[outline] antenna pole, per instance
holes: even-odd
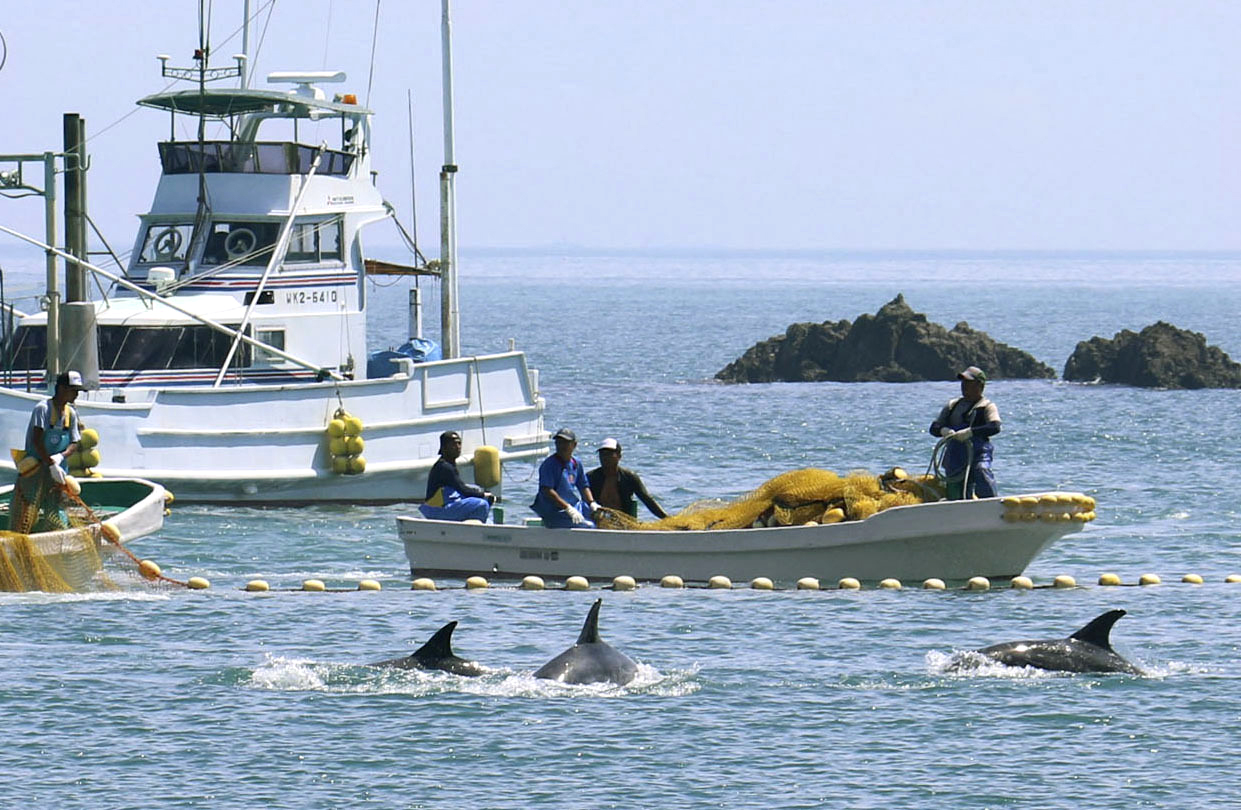
[[[444,164],[440,173],[441,196],[441,312],[442,352],[445,359],[460,357],[459,319],[455,185],[456,165],[454,151],[450,0],[442,0],[442,35],[444,133]]]
[[[242,63],[243,68],[240,72],[240,80],[239,87],[246,90],[248,86],[249,43],[250,0],[244,0],[243,9],[242,44],[242,54],[246,60]]]

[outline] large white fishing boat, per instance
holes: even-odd
[[[369,260],[363,252],[365,228],[396,216],[373,182],[370,112],[350,93],[327,94],[323,86],[346,80],[340,72],[269,73],[270,90],[246,87],[244,57],[235,72],[209,66],[206,48],[196,52],[194,68],[172,68],[162,56],[164,77],[196,80],[197,87],[148,95],[137,104],[169,114],[172,137],[158,146],[162,172],[149,212],[144,213],[124,275],[112,274],[86,261],[85,250],[64,250],[2,228],[47,250],[50,266],[46,311],[20,315],[6,344],[5,367],[0,374],[0,431],[19,447],[31,411],[57,371],[72,367],[82,371],[91,387],[77,399],[80,419],[100,434],[98,473],[158,480],[184,501],[221,503],[388,502],[421,498],[442,430],[455,429],[463,435],[466,476],[475,447],[496,447],[501,462],[543,456],[547,442],[536,375],[520,351],[464,357],[459,346],[449,14],[444,0],[445,152],[441,183],[442,258],[405,266]],[[441,286],[441,346],[423,354],[411,310],[410,344],[367,361],[368,273],[438,275]],[[106,296],[94,301],[67,280],[68,301],[60,301],[53,257],[62,257],[70,273],[83,267],[112,285]],[[342,411],[362,421],[361,439],[344,450],[332,444],[328,425]],[[10,189],[37,186],[29,156],[6,156],[17,171],[0,172],[0,182]],[[196,140],[175,138],[186,115],[199,134]],[[209,80],[240,75],[238,88],[207,87]],[[80,161],[65,160],[65,196],[72,197],[69,180]],[[55,166],[42,190],[52,212]],[[300,134],[331,132],[326,142],[308,144]],[[207,124],[225,137],[206,139]],[[2,457],[0,471],[13,472],[12,462]],[[46,242],[56,241],[51,217]]]

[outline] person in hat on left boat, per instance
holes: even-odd
[[[23,458],[18,461],[19,476],[13,490],[10,507],[10,530],[22,533],[68,528],[68,521],[62,509],[67,472],[66,458],[76,451],[81,434],[78,416],[73,405],[84,385],[81,373],[70,369],[56,376],[53,396],[38,403],[33,409],[26,433]],[[35,463],[25,462],[26,458],[33,459]]]
[[[474,519],[487,523],[495,499],[493,494],[479,487],[465,484],[455,463],[462,453],[462,438],[458,432],[449,430],[440,435],[439,457],[429,473],[426,494],[426,501],[418,507],[425,518],[438,520],[461,521]]]
[[[577,444],[575,432],[567,428],[561,428],[553,435],[556,451],[541,463],[539,470],[539,489],[531,508],[541,517],[545,528],[595,528],[595,524],[587,517],[599,508],[591,491],[584,467],[573,454]]]

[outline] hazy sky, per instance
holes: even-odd
[[[1241,249],[1241,47],[1241,4],[1232,0],[1039,0],[838,1],[818,0],[676,2],[456,0],[454,11],[461,247],[513,247],[835,249]],[[167,136],[167,114],[133,107],[134,100],[163,88],[156,53],[188,67],[197,38],[197,1],[0,0],[0,30],[9,46],[0,77],[0,152],[59,150],[63,111],[86,117],[94,162],[89,181],[91,213],[119,249],[131,248],[136,214],[149,206],[158,172],[156,141]],[[381,189],[408,216],[410,196],[405,91],[414,93],[420,238],[437,254],[436,172],[441,163],[438,0],[383,0],[372,98]],[[350,82],[333,88],[365,96],[375,4],[358,0],[277,0],[256,64],[260,79],[273,70],[342,68]],[[242,0],[215,0],[213,32],[217,65],[240,50],[240,37],[223,42],[240,24]],[[0,200],[0,222],[41,233],[38,203]],[[264,0],[252,0],[259,12],[252,39],[257,43],[268,16]]]

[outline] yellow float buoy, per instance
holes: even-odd
[[[467,578],[465,582],[465,587],[468,589],[485,589],[489,588],[489,584],[486,578],[475,575]]]
[[[621,575],[613,578],[613,590],[618,591],[631,591],[636,589],[637,585],[633,577],[626,575]]]
[[[357,590],[362,591],[378,591],[382,590],[382,584],[373,579],[364,579],[358,582]]]
[[[303,581],[302,586],[302,590],[308,592],[323,592],[327,590],[325,584],[322,580],[316,579],[308,579]]]
[[[204,590],[210,588],[210,582],[205,578],[199,576],[195,576],[188,579],[186,584],[188,588],[196,590]]]
[[[1204,583],[1204,578],[1200,575],[1192,573],[1184,574],[1181,580],[1183,583],[1200,585]]]
[[[345,424],[343,420],[339,418],[334,418],[328,422],[327,428],[327,432],[330,438],[339,438],[345,436]]]
[[[521,583],[521,588],[524,590],[538,590],[540,591],[545,589],[545,585],[544,581],[541,577],[533,575],[529,575],[524,577]]]
[[[115,544],[120,544],[122,539],[121,533],[117,527],[112,523],[108,522],[101,523],[101,535],[107,540]]]
[[[437,591],[437,586],[434,580],[426,577],[421,577],[413,580],[411,586],[411,590],[428,591]]]
[[[1098,579],[1098,584],[1101,586],[1118,586],[1122,584],[1122,580],[1120,576],[1114,573],[1102,573]]]
[[[1158,574],[1151,573],[1141,574],[1139,581],[1139,585],[1146,586],[1160,585],[1162,581]]]
[[[666,575],[661,578],[660,584],[662,588],[679,589],[684,587],[684,581],[680,576],[674,575]]]
[[[348,454],[347,447],[347,440],[344,436],[333,438],[329,441],[329,451],[332,456],[344,456]]]
[[[1010,587],[1014,589],[1025,590],[1030,590],[1034,588],[1034,583],[1029,577],[1023,576],[1016,576],[1011,579],[1010,583]]]
[[[590,589],[589,581],[585,577],[579,576],[570,576],[565,582],[565,590],[572,591],[586,591]]]
[[[365,442],[363,437],[354,435],[356,436],[348,436],[344,438],[345,454],[350,455],[358,455],[364,452]]]
[[[99,443],[99,434],[94,428],[85,428],[81,430],[79,442],[79,447],[84,450],[88,450],[96,447]]]
[[[244,589],[249,592],[266,592],[270,590],[270,586],[265,580],[259,579],[248,581]]]
[[[774,584],[770,578],[764,577],[755,577],[750,584],[750,588],[754,590],[765,590],[769,591],[774,590]]]
[[[492,489],[501,483],[501,461],[499,448],[488,445],[482,445],[475,448],[473,455],[473,462],[474,480],[476,485],[486,490]]]
[[[1225,582],[1229,584],[1234,584],[1241,583],[1241,574],[1230,574],[1225,577]]]
[[[841,508],[835,507],[825,511],[821,518],[821,523],[826,524],[834,524],[844,521],[845,517],[845,513]]]
[[[903,588],[902,584],[898,579],[892,578],[885,578],[879,582],[879,588],[889,590],[899,590]]]
[[[817,578],[809,577],[802,577],[797,582],[797,590],[820,590],[820,582]]]
[[[165,489],[164,494],[164,500],[166,506],[171,506],[175,501],[175,497],[172,491]]]
[[[362,474],[366,469],[366,462],[364,457],[360,456],[351,456],[347,457],[347,474]]]
[[[344,435],[356,437],[361,435],[363,428],[363,423],[361,419],[355,416],[349,415],[344,418]]]
[[[837,588],[841,590],[860,590],[861,586],[860,582],[856,578],[850,577],[844,577],[839,580]]]
[[[347,474],[349,467],[349,457],[342,455],[334,455],[331,460],[332,470],[335,474]]]
[[[140,561],[138,569],[141,576],[148,580],[156,580],[161,576],[162,572],[160,566],[152,560],[144,559]]]
[[[1054,587],[1064,589],[1077,587],[1076,579],[1069,575],[1058,575],[1054,578],[1053,583]]]
[[[966,590],[975,591],[985,591],[990,589],[991,585],[989,578],[981,576],[974,576],[967,581]]]
[[[928,578],[922,583],[922,588],[926,590],[946,590],[946,583],[941,579],[937,578]]]
[[[732,582],[728,577],[720,575],[711,576],[708,582],[708,587],[712,589],[732,589]]]
[[[80,496],[82,490],[81,485],[75,477],[71,475],[66,475],[65,484],[66,489],[74,496]]]

